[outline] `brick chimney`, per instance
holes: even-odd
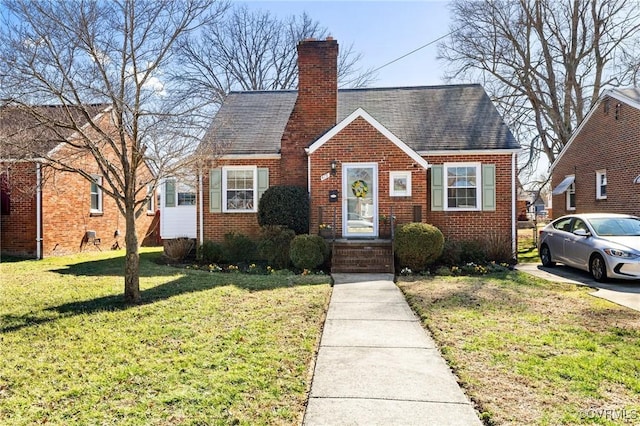
[[[284,184],[289,185],[307,186],[307,156],[304,149],[311,145],[315,140],[335,125],[337,118],[337,68],[338,42],[329,37],[323,41],[318,41],[313,39],[301,41],[297,46],[298,56],[298,92],[296,102],[287,124],[281,140],[281,165]]]

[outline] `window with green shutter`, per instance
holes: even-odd
[[[442,165],[431,165],[431,211],[445,210],[450,211],[494,211],[496,207],[496,176],[495,165],[491,164],[469,163],[446,163]]]
[[[254,166],[224,166],[226,167],[210,170],[210,212],[227,212],[231,213],[236,212],[240,213],[245,212],[257,212],[258,202],[260,198],[269,186],[269,170],[266,168],[258,168]]]

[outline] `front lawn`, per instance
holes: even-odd
[[[640,424],[640,313],[589,295],[589,288],[543,281],[519,272],[510,272],[498,275],[478,277],[437,277],[398,283],[424,324],[432,333],[449,364],[458,375],[463,386],[476,404],[486,425]]]
[[[144,250],[141,259],[141,286],[144,302],[139,307],[122,304],[123,278],[123,252],[109,252],[47,259],[40,261],[3,262],[0,266],[0,424],[22,425],[41,424],[71,425],[102,424],[159,425],[195,424],[295,424],[301,421],[310,380],[310,371],[330,294],[329,277],[233,274],[181,269],[155,264],[160,251]]]

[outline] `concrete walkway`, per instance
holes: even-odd
[[[433,341],[409,307],[401,292],[393,282],[393,275],[365,274],[333,274],[334,285],[315,368],[309,400],[304,419],[304,425],[481,425],[473,406],[457,383],[454,376],[441,356]]]

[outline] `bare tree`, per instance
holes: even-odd
[[[102,191],[114,199],[126,222],[124,296],[127,302],[139,302],[139,244],[136,231],[136,218],[144,211],[149,183],[154,185],[160,177],[170,175],[183,166],[177,159],[186,158],[193,150],[205,124],[195,102],[182,96],[171,77],[178,76],[181,68],[176,64],[177,50],[182,39],[199,30],[205,24],[215,22],[227,5],[211,0],[164,0],[60,1],[2,0],[2,26],[0,30],[0,97],[10,99],[11,105],[21,108],[49,130],[49,136],[63,144],[55,155],[44,155],[49,168],[78,173],[90,182],[95,179],[76,163],[82,155],[94,159],[102,178]],[[39,105],[56,104],[60,114],[42,114]],[[35,157],[43,155],[36,143],[29,147]],[[100,106],[101,114],[96,114],[96,105]]]
[[[494,100],[520,141],[526,141],[529,152],[527,168],[532,171],[542,155],[551,163],[567,142],[573,130],[582,120],[590,107],[594,104],[603,88],[631,84],[634,70],[623,59],[636,58],[640,31],[640,9],[636,0],[576,0],[564,1],[542,0],[513,0],[491,1],[455,0],[451,6],[453,21],[451,38],[439,45],[439,56],[447,60],[453,70],[447,76],[449,80],[459,79],[481,82]]]
[[[224,25],[208,25],[202,32],[183,42],[183,65],[188,69],[186,87],[198,87],[202,96],[216,104],[221,104],[226,94],[233,90],[277,90],[294,89],[297,85],[297,57],[296,46],[299,41],[309,38],[324,39],[329,32],[306,14],[282,20],[273,16],[267,11],[250,11],[247,6],[234,8],[225,20]],[[338,61],[339,83],[340,87],[362,87],[371,83],[376,77],[371,70],[362,70],[358,65],[362,57],[351,45],[341,49]]]

